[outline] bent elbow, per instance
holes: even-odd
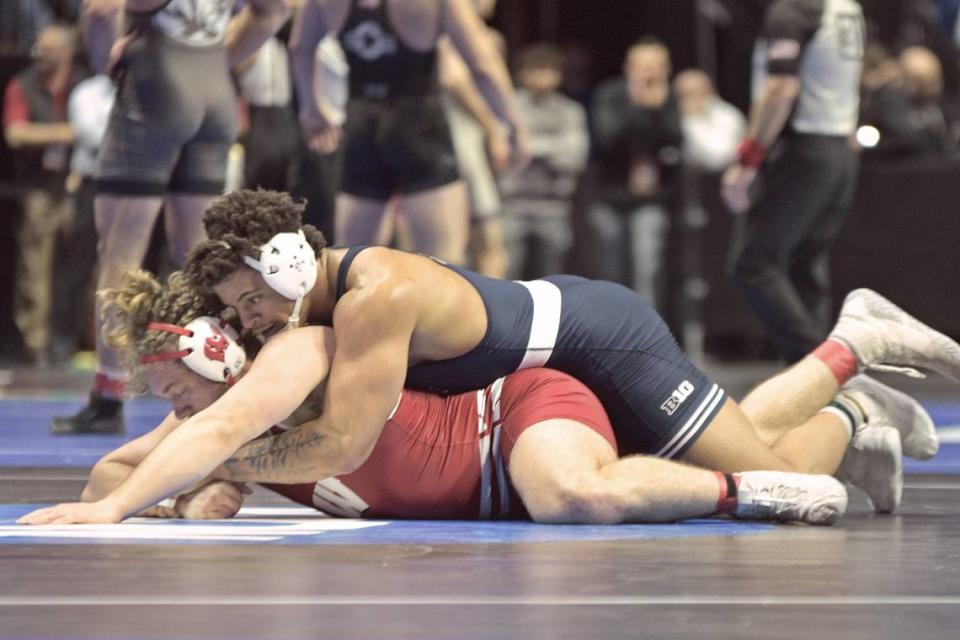
[[[800,81],[798,77],[791,75],[779,75],[770,77],[767,90],[769,96],[775,100],[792,102],[798,97],[801,87]]]

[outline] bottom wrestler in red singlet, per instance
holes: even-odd
[[[512,448],[525,429],[547,420],[560,418],[578,422],[596,431],[617,451],[612,428],[600,403],[589,389],[569,375],[549,369],[527,369],[499,379],[484,390],[444,397],[406,389],[367,461],[353,473],[322,480],[314,484],[285,485],[265,484],[269,489],[294,501],[338,517],[432,519],[453,519],[528,518],[525,507],[510,483],[508,468]]]

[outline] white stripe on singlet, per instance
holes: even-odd
[[[485,389],[476,392],[479,442],[479,455],[481,480],[478,519],[485,519],[506,515],[509,508],[509,490],[507,484],[506,471],[500,450],[501,425],[500,420],[500,400],[504,378],[499,378]],[[499,499],[498,508],[494,514],[493,493],[494,472],[496,476]]]
[[[551,356],[558,336],[561,312],[561,293],[559,288],[554,284],[541,280],[532,281],[515,281],[528,290],[533,300],[533,314],[527,348],[518,370],[544,366]]]
[[[712,413],[716,406],[724,398],[724,391],[715,383],[706,397],[680,430],[674,436],[655,456],[671,458],[695,435],[700,432],[704,422]]]
[[[488,415],[486,409],[486,389],[476,391],[479,443],[478,441],[481,480],[478,519],[489,519],[492,508],[492,498],[491,471],[489,462],[490,446],[490,433],[488,429]]]
[[[501,418],[501,395],[504,378],[499,378],[490,386],[491,396],[491,407],[490,414],[493,427],[493,444],[492,455],[495,463],[499,497],[499,507],[498,516],[505,517],[508,513],[510,505],[509,489],[506,470],[500,446],[500,441],[502,429]]]

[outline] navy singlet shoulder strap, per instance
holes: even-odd
[[[350,267],[353,261],[358,254],[365,249],[369,248],[369,245],[357,245],[349,247],[338,269],[336,285],[335,300],[335,304],[346,292],[346,281]]]

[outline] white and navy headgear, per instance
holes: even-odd
[[[299,322],[299,314],[303,299],[313,288],[317,279],[316,256],[314,251],[307,241],[301,229],[296,232],[284,232],[276,234],[270,241],[260,247],[259,259],[244,255],[245,264],[260,272],[267,285],[284,297],[295,301],[294,309],[287,323],[294,328]]]
[[[206,316],[194,319],[184,327],[166,323],[152,322],[148,324],[148,330],[158,330],[180,335],[177,351],[165,352],[143,356],[139,362],[146,363],[181,359],[188,368],[207,379],[217,382],[232,384],[240,373],[246,360],[246,353],[239,343],[236,331],[216,318]]]

